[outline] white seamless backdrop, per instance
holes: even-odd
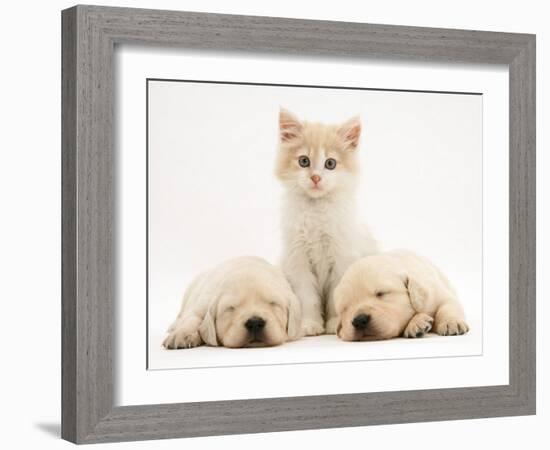
[[[324,88],[150,80],[148,84],[149,261],[149,369],[232,366],[239,365],[470,355],[481,354],[482,268],[482,95]],[[370,225],[383,248],[403,247],[417,251],[431,258],[450,277],[462,300],[472,331],[463,337],[345,344],[333,337],[306,340],[276,348],[235,351],[202,347],[190,350],[168,351],[161,347],[167,326],[174,320],[184,289],[196,274],[238,255],[257,255],[277,264],[281,249],[279,200],[282,190],[273,170],[278,137],[278,113],[280,105],[294,111],[299,117],[329,123],[343,122],[355,115],[361,116],[363,131],[359,151],[362,166],[358,205],[361,219]]]
[[[3,420],[10,425],[3,428],[2,441],[5,448],[37,447],[46,450],[69,449],[72,445],[60,439],[60,318],[60,198],[60,57],[60,9],[72,6],[74,1],[55,1],[5,2],[3,13],[8,18],[1,29],[5,66],[18,69],[1,71],[0,77],[4,86],[2,115],[3,123],[2,197],[6,220],[1,221],[3,290],[5,322],[1,329],[4,346],[4,361],[16,362],[17,370],[7,363],[2,375]],[[372,2],[341,1],[312,3],[283,0],[271,1],[236,0],[231,2],[220,0],[103,0],[105,5],[300,18],[357,22],[537,33],[537,272],[537,415],[347,428],[207,437],[182,440],[169,439],[152,442],[131,442],[94,445],[93,450],[180,449],[184,445],[187,450],[235,449],[276,450],[300,447],[331,450],[345,442],[368,442],[368,446],[395,449],[412,447],[417,442],[444,442],[447,450],[497,447],[501,450],[517,449],[525,445],[526,436],[534,443],[547,441],[550,416],[550,390],[546,382],[550,361],[550,346],[548,295],[550,240],[545,232],[550,226],[550,182],[550,159],[544,149],[549,147],[550,69],[550,33],[546,3],[538,1],[513,2],[468,0],[451,4],[433,0]],[[15,336],[21,336],[23,322],[16,318],[24,318],[25,327],[41,338],[39,350],[28,355],[21,345],[10,344]],[[131,318],[143,331],[145,322],[140,315]],[[139,337],[134,350],[143,349],[146,339]],[[32,33],[21,33],[21,16]],[[135,143],[141,145],[144,139],[139,127]],[[144,373],[143,354],[136,368]],[[146,70],[144,76],[167,76]],[[143,310],[144,299],[136,297],[135,302]],[[36,299],[30,315],[28,299]],[[39,382],[29,382],[39,370]],[[485,189],[492,190],[490,174]],[[144,390],[155,386],[145,384],[139,375]],[[467,372],[467,366],[458,366],[459,371]],[[143,84],[140,80],[141,90],[135,95],[143,95]],[[499,224],[493,221],[490,225],[496,230]],[[33,102],[22,101],[22,94]],[[507,187],[500,185],[493,194]],[[502,156],[503,148],[494,151]],[[491,341],[501,338],[491,335]],[[382,79],[379,85],[387,87]]]
[[[507,383],[507,304],[507,242],[508,193],[507,143],[507,71],[483,67],[341,61],[336,65],[324,61],[164,52],[132,48],[118,48],[117,98],[119,206],[117,250],[121,280],[117,288],[116,392],[119,404],[152,403],[482,385]],[[170,352],[179,358],[163,367],[266,364],[353,360],[362,362],[276,365],[206,369],[145,371],[145,282],[145,258],[145,100],[145,77],[211,80],[213,72],[218,80],[452,91],[483,92],[483,103],[480,96],[372,91],[336,91],[319,93],[317,89],[196,84],[155,82],[154,102],[164,95],[164,114],[151,114],[151,142],[172,150],[171,163],[150,160],[150,207],[181,219],[179,229],[160,215],[151,214],[149,338],[158,339],[176,313],[183,289],[194,273],[225,258],[252,252],[276,261],[278,243],[277,184],[271,172],[276,143],[276,112],[280,104],[311,120],[338,121],[360,112],[365,124],[362,145],[363,174],[361,211],[385,248],[406,247],[423,253],[443,268],[458,289],[475,330],[465,342],[457,338],[426,339],[421,346],[394,344],[381,352],[373,345],[370,362],[367,346],[350,344],[346,346],[325,345],[316,353],[290,344],[267,354],[271,349],[256,349],[254,355],[237,349],[216,361],[193,352]],[[200,107],[185,115],[194,98],[212,99],[212,91],[220,102],[206,101],[214,118],[206,128]],[[250,204],[259,208],[249,224],[232,222],[231,210],[251,210]],[[481,234],[483,230],[483,314],[480,291]],[[458,357],[392,360],[396,358],[451,355],[479,355]],[[389,205],[399,204],[403,217],[391,217]],[[483,111],[483,165],[480,160],[481,107]],[[346,387],[336,381],[341,370],[347,370]],[[481,169],[484,177],[483,194],[492,202],[481,202]],[[198,220],[182,220],[191,211]],[[154,234],[161,229],[166,234],[159,241]],[[220,376],[228,381],[221,386],[214,383]],[[229,192],[236,194],[234,202],[226,201]],[[281,379],[284,383],[268,383],[268,379]],[[404,177],[409,182],[405,190],[400,180]],[[420,192],[425,202],[414,201]],[[481,208],[484,219],[481,231]],[[181,389],[182,384],[194,389]]]

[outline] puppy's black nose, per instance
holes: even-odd
[[[245,322],[245,326],[247,330],[253,333],[257,333],[263,329],[266,323],[265,320],[259,317],[255,316],[254,316],[250,318]]]
[[[364,314],[360,314],[356,316],[355,316],[352,322],[352,324],[356,329],[361,330],[362,330],[366,329],[370,320],[370,315]]]

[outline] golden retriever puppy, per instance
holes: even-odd
[[[440,335],[457,335],[466,333],[469,329],[466,323],[463,310],[452,287],[446,277],[428,260],[404,249],[364,257],[349,267],[335,290],[335,304],[339,319],[337,334],[342,340],[351,341],[382,340],[400,336],[415,338],[421,337],[432,329]]]
[[[280,269],[257,257],[240,257],[224,262],[213,269],[197,276],[185,292],[179,314],[168,330],[168,335],[162,345],[167,349],[189,348],[198,346],[204,343],[211,346],[223,346],[233,348],[256,346],[273,346],[298,338],[301,328],[301,318],[300,305],[289,284]]]

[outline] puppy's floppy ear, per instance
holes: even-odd
[[[420,283],[417,279],[405,274],[403,276],[405,285],[408,291],[409,296],[413,309],[417,311],[422,311],[429,294],[427,287]]]
[[[296,340],[302,337],[302,316],[301,305],[298,299],[292,290],[289,287],[288,300],[288,306],[287,329],[287,334],[290,340]]]
[[[217,337],[216,326],[216,313],[218,302],[217,298],[216,300],[211,302],[201,323],[198,331],[200,336],[205,343],[210,346],[217,346],[219,345]]]

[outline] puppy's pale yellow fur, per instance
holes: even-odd
[[[466,333],[469,329],[455,291],[443,273],[425,258],[408,251],[400,250],[373,255],[362,258],[349,267],[335,290],[335,304],[339,319],[337,333],[340,338],[347,341],[387,339],[399,336],[412,337],[420,337],[432,329],[440,335],[454,335]],[[363,328],[354,325],[354,319],[362,316],[367,325]]]
[[[238,257],[225,262],[213,269],[197,276],[185,292],[179,315],[168,330],[168,335],[163,343],[165,348],[170,349],[195,347],[204,343],[213,346],[238,347],[279,345],[286,341],[300,337],[300,306],[281,270],[258,257]],[[266,322],[259,336],[251,336],[245,324],[250,318],[259,318]]]

